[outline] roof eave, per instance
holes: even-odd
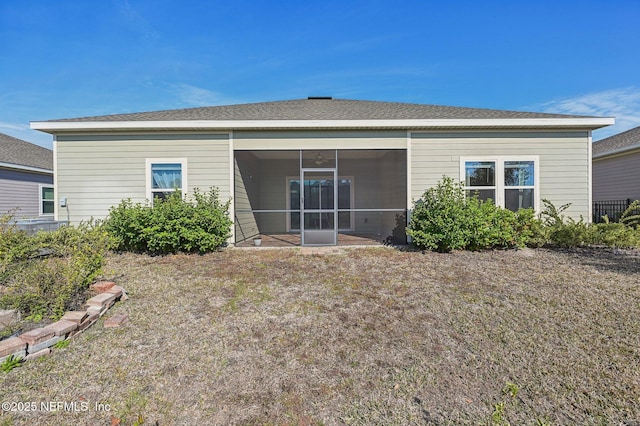
[[[622,154],[632,151],[640,150],[640,143],[632,145],[604,152],[596,154],[593,154],[593,159],[597,159],[610,156]]]
[[[294,129],[361,129],[365,128],[388,129],[480,128],[583,128],[592,130],[614,124],[615,118],[581,117],[572,117],[568,118],[526,118],[504,119],[384,119],[362,120],[195,120],[173,121],[41,121],[30,122],[31,129],[53,134],[64,132],[129,130],[190,130],[194,129],[203,130],[243,130]]]
[[[53,174],[53,170],[35,167],[23,165],[14,164],[12,163],[0,162],[0,168],[13,169],[21,171],[25,171],[46,174]]]

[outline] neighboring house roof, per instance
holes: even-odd
[[[598,141],[594,142],[592,148],[593,157],[595,158],[618,153],[638,148],[640,148],[640,126],[634,128]]]
[[[429,105],[391,102],[366,101],[323,98],[304,99],[170,110],[31,122],[31,128],[46,131],[146,128],[198,128],[202,129],[227,128],[241,129],[276,128],[361,128],[365,127],[386,128],[468,127],[472,126],[501,127],[508,126],[515,127],[532,125],[531,120],[536,120],[539,125],[597,128],[612,124],[614,119],[568,115]]]
[[[53,172],[53,154],[52,150],[48,149],[2,133],[0,133],[0,166],[43,172]]]

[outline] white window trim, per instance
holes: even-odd
[[[152,192],[152,184],[151,169],[153,164],[172,164],[177,163],[181,164],[182,182],[182,186],[180,189],[184,197],[188,193],[189,189],[187,179],[188,174],[187,165],[187,158],[147,158],[145,161],[145,172],[146,176],[145,180],[146,188],[146,198],[151,205],[153,203]]]
[[[55,194],[54,195],[54,199],[50,200],[45,200],[47,201],[51,201],[54,205],[54,212],[52,213],[44,213],[43,210],[43,202],[45,201],[42,195],[42,191],[44,187],[45,188],[55,189],[54,185],[48,184],[39,184],[39,190],[38,188],[39,198],[39,216],[46,217],[52,217],[54,216],[56,211]]]
[[[465,185],[465,189],[468,188],[466,185],[466,171],[465,162],[485,162],[490,161],[495,162],[496,167],[495,172],[495,185],[489,187],[468,187],[477,189],[495,189],[496,197],[495,204],[503,208],[505,207],[505,189],[534,189],[534,211],[539,214],[540,208],[540,174],[539,170],[540,164],[540,160],[538,155],[531,155],[527,156],[517,155],[502,155],[498,156],[476,156],[460,157],[460,179]],[[504,186],[504,164],[508,161],[534,161],[534,187],[528,186]]]
[[[338,176],[337,179],[351,179],[350,194],[350,220],[351,228],[339,228],[338,231],[353,231],[353,225],[355,221],[355,214],[354,210],[355,202],[354,198],[355,192],[355,181],[354,176]],[[291,210],[290,189],[290,184],[291,180],[300,180],[300,176],[286,176],[286,210]],[[286,226],[287,232],[300,232],[300,229],[292,229],[291,224],[290,212],[286,212]],[[299,189],[302,190],[302,187]]]

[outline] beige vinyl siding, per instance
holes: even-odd
[[[406,131],[391,131],[379,130],[356,131],[346,130],[342,131],[334,130],[319,130],[315,131],[234,131],[234,150],[250,150],[273,149],[283,150],[314,149],[405,149],[407,141],[406,136]]]
[[[251,199],[257,198],[258,183],[254,177],[257,176],[257,166],[255,158],[250,154],[247,153],[237,152],[234,162],[235,193],[234,197],[235,215],[234,221],[235,227],[235,242],[241,242],[260,234],[254,213],[247,211],[255,208],[251,204]],[[238,157],[241,157],[242,169],[239,166]]]
[[[147,158],[162,159],[187,158],[187,190],[190,194],[196,187],[205,192],[212,186],[217,186],[220,190],[221,200],[227,200],[230,196],[230,168],[228,135],[214,134],[150,134],[148,135],[118,135],[58,136],[56,141],[57,175],[57,200],[67,197],[69,217],[73,224],[91,218],[103,218],[107,216],[109,208],[118,204],[123,198],[130,198],[134,202],[146,202],[146,172],[145,162]],[[60,219],[66,219],[66,211],[59,211]]]
[[[604,158],[593,159],[593,201],[599,201],[622,200],[628,199],[635,200],[640,198],[640,150],[637,151]]]
[[[467,158],[497,156],[504,158],[511,156],[539,156],[539,180],[538,199],[550,199],[557,207],[568,202],[572,204],[565,213],[569,216],[577,218],[582,214],[587,220],[590,216],[591,208],[589,204],[589,158],[588,153],[589,133],[581,131],[553,132],[534,132],[497,131],[493,132],[416,132],[411,134],[411,196],[414,200],[419,198],[426,189],[433,186],[445,175],[461,180],[465,177],[460,176],[460,157]]]

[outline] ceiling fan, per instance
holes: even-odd
[[[319,153],[315,156],[314,163],[319,166],[327,163],[329,160],[323,157],[322,153],[318,152]]]

